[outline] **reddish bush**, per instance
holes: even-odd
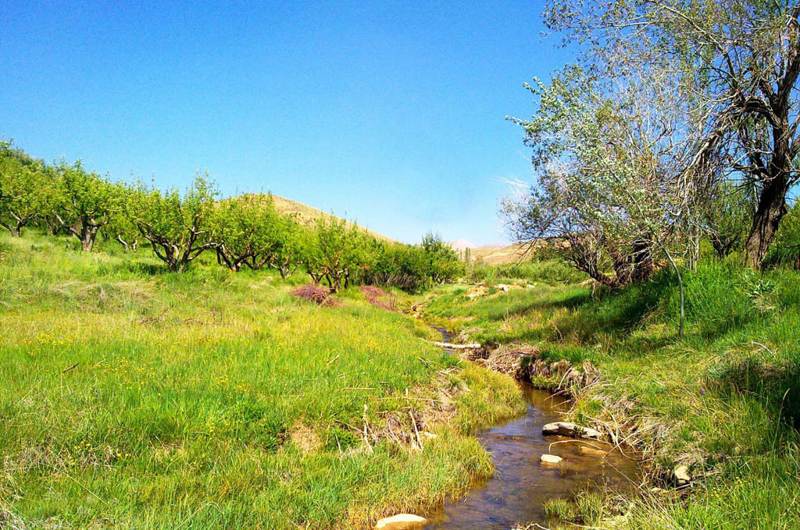
[[[368,302],[377,307],[392,311],[396,310],[396,299],[394,295],[386,292],[379,287],[373,286],[361,286],[360,289]]]
[[[332,305],[333,301],[330,297],[331,292],[329,288],[313,284],[309,284],[298,287],[291,293],[297,297],[314,302],[319,305]]]

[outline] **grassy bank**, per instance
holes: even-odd
[[[523,406],[511,381],[474,367],[465,367],[422,340],[428,329],[401,315],[370,306],[357,291],[343,293],[335,307],[321,307],[290,295],[291,286],[270,273],[233,273],[201,264],[186,274],[168,274],[145,253],[124,256],[112,247],[90,254],[76,252],[73,241],[29,235],[20,239],[0,235],[0,527],[134,528],[358,528],[394,511],[423,509],[467,488],[469,477],[491,472],[490,459],[469,432]],[[436,436],[423,436],[424,450],[417,450],[412,422]]]
[[[505,278],[483,284],[445,286],[429,297],[424,311],[426,318],[472,339],[502,344],[521,343],[537,345],[544,358],[594,362],[602,372],[602,382],[581,392],[573,413],[578,421],[617,426],[637,440],[649,461],[654,480],[669,491],[645,494],[618,524],[634,528],[797,528],[800,524],[800,457],[796,427],[800,418],[800,273],[779,270],[758,275],[730,263],[706,262],[687,276],[687,335],[682,341],[676,336],[678,307],[676,283],[666,272],[649,283],[615,293],[594,293],[581,283],[535,282]],[[689,465],[694,485],[680,493],[668,487],[670,471],[678,464]],[[498,282],[517,283],[506,293],[494,284]],[[600,512],[585,524],[613,514]]]

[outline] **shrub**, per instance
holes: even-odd
[[[331,289],[315,284],[308,284],[297,288],[292,291],[292,294],[297,297],[313,302],[319,305],[330,305],[334,302],[330,299]]]

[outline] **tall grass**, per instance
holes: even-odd
[[[576,283],[584,280],[588,277],[560,259],[536,259],[527,261],[498,265],[475,264],[467,268],[468,279],[473,282],[486,282],[495,283],[505,281],[522,280],[555,284],[566,283]]]

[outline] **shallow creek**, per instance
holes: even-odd
[[[558,436],[544,436],[541,429],[545,424],[563,419],[561,414],[569,408],[562,398],[522,384],[522,390],[528,402],[526,415],[500,424],[479,434],[478,439],[491,455],[495,466],[495,473],[490,479],[476,483],[464,498],[446,503],[438,513],[428,515],[429,522],[425,529],[510,529],[517,523],[546,523],[544,503],[553,498],[568,498],[577,490],[588,487],[607,487],[613,491],[623,491],[639,484],[640,471],[636,461],[627,457],[607,444]],[[552,454],[564,458],[560,464],[551,467],[540,462],[541,454]]]

